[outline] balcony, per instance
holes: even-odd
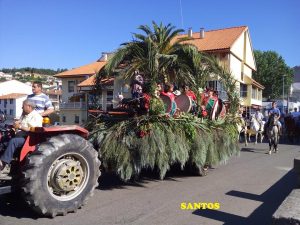
[[[68,102],[66,103],[60,103],[59,106],[60,109],[77,109],[86,110],[87,108],[87,103],[85,102]]]

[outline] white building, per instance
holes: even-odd
[[[22,112],[22,104],[25,99],[26,99],[27,95],[32,94],[32,87],[21,82],[16,80],[10,80],[12,81],[8,81],[0,83],[0,110],[5,113],[8,118],[18,118],[21,116]]]
[[[20,118],[20,117],[22,114],[22,107],[23,101],[27,98],[27,94],[15,93],[11,94],[9,94],[0,96],[0,111],[4,112],[8,119]]]
[[[0,96],[3,95],[14,93],[18,93],[27,94],[27,95],[32,94],[32,89],[31,85],[32,84],[28,85],[16,80],[10,80],[12,81],[7,81],[0,83]]]

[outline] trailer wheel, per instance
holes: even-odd
[[[52,137],[47,141],[38,145],[36,150],[27,158],[23,168],[21,184],[22,189],[25,199],[34,210],[46,216],[54,217],[57,215],[65,215],[69,212],[74,212],[87,202],[88,198],[92,195],[95,188],[98,184],[97,180],[100,175],[100,169],[99,171],[100,162],[96,151],[90,143],[80,136],[71,134],[65,134]]]

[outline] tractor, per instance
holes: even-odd
[[[17,155],[11,166],[10,176],[4,176],[1,173],[0,182],[0,194],[4,194],[12,192],[21,192],[23,197],[30,207],[40,214],[51,217],[58,215],[65,215],[70,212],[74,212],[87,202],[88,198],[92,196],[94,190],[98,183],[97,181],[100,175],[100,162],[98,155],[92,144],[87,141],[88,131],[81,127],[74,125],[68,126],[60,126],[40,127],[32,128],[26,140],[24,145]],[[9,128],[3,126],[1,129],[2,138],[9,133]]]

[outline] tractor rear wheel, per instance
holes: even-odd
[[[22,170],[22,174],[21,186],[25,199],[34,210],[46,216],[54,217],[57,215],[64,215],[70,212],[75,212],[79,208],[86,203],[87,199],[92,195],[95,188],[98,184],[97,180],[100,175],[99,167],[100,163],[97,153],[92,144],[80,136],[71,134],[65,134],[52,137],[45,142],[38,145],[36,150],[28,157]]]

